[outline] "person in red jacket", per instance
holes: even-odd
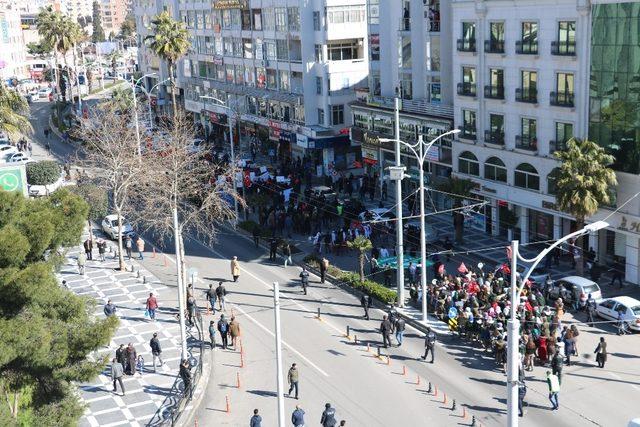
[[[146,301],[146,307],[150,319],[155,321],[155,312],[158,307],[157,299],[156,298],[153,294],[154,293],[150,293],[148,298]]]

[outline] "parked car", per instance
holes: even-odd
[[[65,185],[64,177],[64,173],[61,173],[60,177],[54,183],[45,185],[36,185],[28,184],[28,192],[30,196],[35,197],[39,197],[46,196],[57,190],[59,188]]]
[[[9,157],[14,154],[19,152],[17,148],[11,145],[5,144],[1,145],[0,146],[0,162],[7,162]]]
[[[17,153],[9,154],[7,158],[7,163],[25,163],[34,162],[26,153],[22,152],[15,152]]]
[[[315,186],[311,188],[311,197],[316,198],[322,198],[324,195],[324,200],[328,202],[334,202],[337,198],[337,194],[331,187],[325,186]]]
[[[113,240],[116,240],[118,237],[118,218],[116,214],[106,215],[101,224],[101,227],[103,231],[107,236]],[[122,236],[133,235],[133,229],[131,225],[122,217]]]
[[[578,276],[568,276],[550,283],[545,290],[547,299],[557,299],[561,297],[565,304],[572,304],[572,303],[580,300],[581,294],[585,294],[585,296],[591,295],[594,300],[598,301],[602,300],[602,295],[601,290],[597,283],[585,278]]]
[[[627,296],[620,296],[618,297],[608,298],[601,301],[596,305],[596,314],[600,317],[609,320],[618,320],[618,314],[622,312],[622,320],[627,323],[630,329],[640,331],[640,301]]]
[[[39,89],[37,93],[38,93],[38,97],[47,100],[49,100],[49,95],[53,93],[52,92],[51,88],[45,87],[40,89]]]

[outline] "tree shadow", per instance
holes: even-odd
[[[260,390],[247,390],[247,393],[249,393],[263,397],[277,397],[277,393],[272,391]]]

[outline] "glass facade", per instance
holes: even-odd
[[[602,146],[615,157],[614,169],[625,172],[636,174],[640,173],[640,81],[640,3],[619,3],[593,5],[592,22],[589,137]]]

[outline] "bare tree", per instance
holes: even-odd
[[[126,269],[123,252],[122,225],[123,216],[127,209],[134,184],[140,180],[142,172],[137,154],[138,148],[135,128],[131,124],[131,119],[128,114],[120,114],[115,105],[108,103],[102,103],[93,109],[87,119],[82,120],[78,135],[86,142],[78,156],[78,162],[83,168],[91,171],[92,182],[108,194],[110,199],[110,205],[117,216],[118,224],[118,245],[119,267],[120,271]]]
[[[184,250],[184,235],[194,238],[209,244],[215,237],[217,229],[216,224],[234,217],[233,198],[238,198],[232,184],[232,179],[236,171],[228,166],[213,163],[206,159],[205,153],[199,151],[193,146],[194,134],[193,122],[179,111],[171,122],[157,133],[151,146],[145,147],[141,163],[144,172],[136,184],[128,214],[141,227],[156,237],[156,241],[162,243],[172,236],[176,249],[179,302],[181,313],[184,314],[186,273]],[[184,315],[180,315],[182,333]],[[183,339],[183,352],[186,352],[186,345]]]

